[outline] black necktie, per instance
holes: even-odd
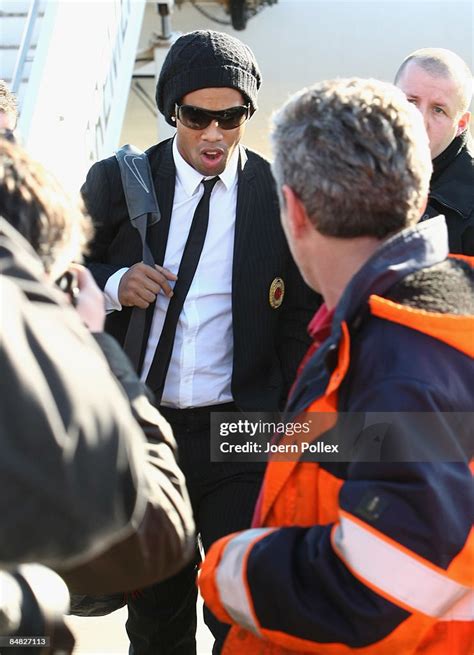
[[[204,192],[196,208],[177,275],[178,279],[174,288],[174,294],[169,303],[161,335],[146,381],[155,394],[156,404],[160,403],[173,348],[176,329],[179,317],[186,297],[192,282],[201,254],[204,244],[208,225],[210,197],[213,189],[220,177],[215,177],[208,180],[203,180]]]

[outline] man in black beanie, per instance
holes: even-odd
[[[319,303],[319,297],[304,284],[293,262],[280,225],[278,198],[268,162],[239,144],[247,121],[257,109],[257,93],[262,80],[252,50],[230,35],[209,31],[198,31],[183,35],[172,45],[161,71],[156,94],[158,108],[177,130],[175,137],[147,149],[162,220],[147,229],[147,242],[156,265],[143,264],[140,236],[130,223],[116,158],[112,157],[92,166],[82,191],[97,230],[89,255],[89,266],[105,294],[109,315],[106,328],[123,343],[134,307],[147,309],[138,370],[155,394],[156,403],[173,428],[204,551],[221,536],[250,526],[263,470],[262,462],[210,462],[210,416],[215,411],[275,411],[281,409],[298,365],[308,345],[306,326]],[[196,562],[166,582],[139,592],[130,599],[127,627],[134,655],[193,655],[196,651]],[[216,639],[213,653],[219,653],[228,628],[205,610],[205,619]]]

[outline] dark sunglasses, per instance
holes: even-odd
[[[212,121],[216,121],[219,127],[225,130],[229,130],[234,129],[242,125],[246,120],[250,118],[250,104],[245,106],[235,106],[224,110],[214,111],[204,109],[190,105],[181,105],[175,104],[176,118],[186,127],[195,130],[203,130],[208,127]]]

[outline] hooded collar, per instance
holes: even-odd
[[[448,237],[446,223],[443,216],[438,216],[428,221],[419,223],[412,227],[405,229],[384,241],[354,276],[344,291],[335,311],[334,325],[340,324],[343,320],[350,323],[358,312],[361,306],[366,304],[370,295],[374,294],[383,296],[389,289],[402,279],[415,272],[443,261],[448,256]]]
[[[363,312],[368,311],[368,301],[372,294],[384,296],[390,288],[407,276],[445,260],[448,255],[448,240],[446,224],[443,216],[439,216],[406,229],[383,242],[352,279],[344,291],[336,307],[330,336],[315,353],[311,359],[311,364],[305,367],[292,390],[286,410],[291,414],[298,408],[308,405],[312,400],[323,392],[327,384],[327,367],[331,368],[331,362],[337,354],[338,345],[342,332],[342,322],[350,327]]]

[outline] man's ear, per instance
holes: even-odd
[[[291,187],[285,184],[282,188],[282,192],[285,200],[286,207],[285,211],[287,216],[287,224],[293,235],[297,237],[303,235],[307,228],[308,228],[309,222],[305,208],[302,202]]]
[[[471,113],[468,111],[462,115],[458,122],[458,126],[456,134],[456,136],[458,136],[466,130],[468,126],[470,121]]]

